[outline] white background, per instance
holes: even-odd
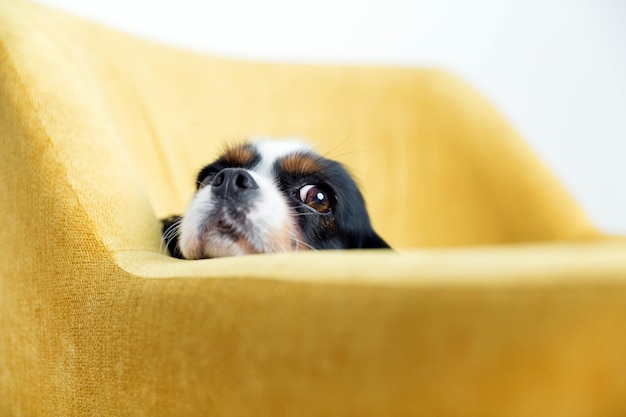
[[[79,0],[38,0],[143,37],[199,51],[253,59],[323,62],[393,64],[443,67],[462,77],[494,102],[571,192],[598,227],[607,232],[626,233],[626,67],[626,0],[483,0],[473,1],[431,0],[327,0],[305,1],[273,0],[187,0],[167,1],[145,0],[110,0],[98,2]]]

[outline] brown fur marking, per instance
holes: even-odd
[[[320,172],[322,168],[319,162],[319,158],[314,155],[302,154],[294,154],[286,157],[279,161],[280,168],[287,172],[295,174],[310,174]]]
[[[221,157],[222,160],[230,166],[245,166],[251,164],[257,156],[255,151],[253,147],[249,144],[245,144],[227,149]]]

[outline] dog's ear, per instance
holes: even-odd
[[[364,237],[361,242],[360,247],[364,249],[392,249],[374,230],[370,229],[370,230]]]
[[[184,259],[179,247],[179,231],[180,225],[182,221],[182,216],[174,215],[167,218],[161,220],[162,226],[162,237],[165,243],[167,248],[172,256],[180,259]]]

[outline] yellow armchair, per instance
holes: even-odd
[[[560,185],[491,106],[457,78],[441,71],[400,68],[301,65],[248,62],[205,56],[143,41],[45,7],[17,0],[0,2],[0,216],[0,416],[9,416],[540,416],[614,416],[626,414],[626,240],[599,234]],[[322,152],[347,164],[359,180],[377,231],[399,251],[336,251],[266,255],[182,262],[162,253],[159,217],[183,211],[192,194],[195,170],[216,156],[224,142],[250,135],[306,137]]]

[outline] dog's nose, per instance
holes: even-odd
[[[260,188],[247,170],[238,168],[225,168],[216,175],[211,184],[211,192],[218,197],[235,196],[249,190]]]

